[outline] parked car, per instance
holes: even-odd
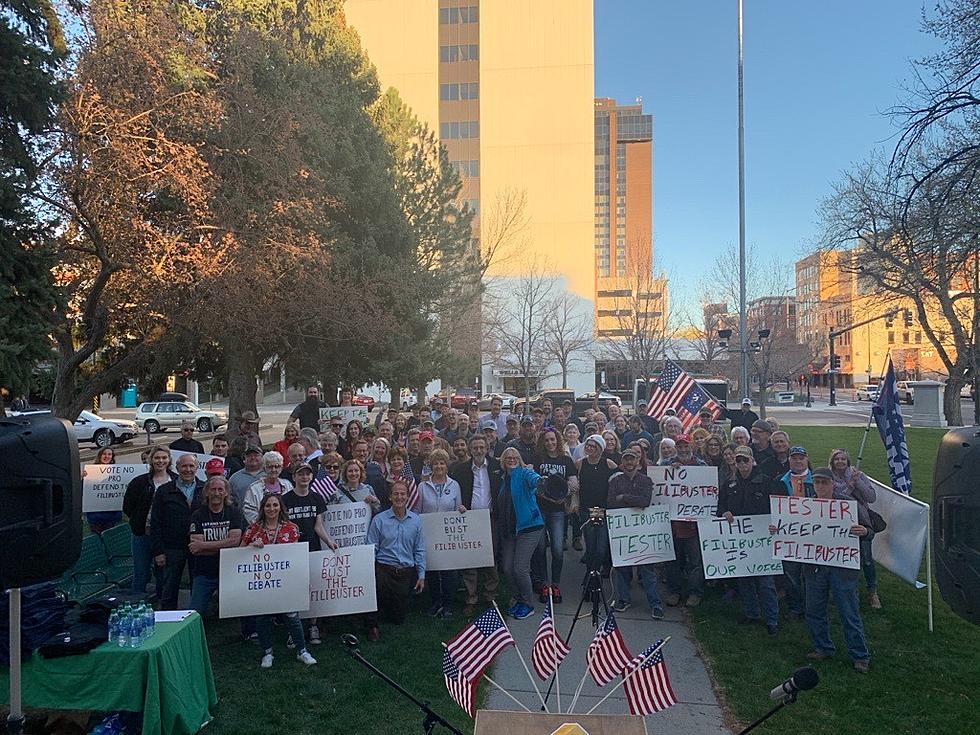
[[[855,400],[858,401],[867,400],[872,402],[878,400],[879,390],[879,385],[864,385],[857,388],[855,392]]]
[[[540,406],[545,399],[551,400],[553,406],[557,406],[566,400],[576,402],[574,391],[565,389],[546,389],[530,397],[530,407],[535,407]],[[514,403],[514,408],[527,402],[525,398],[519,398]]]
[[[202,409],[188,401],[172,402],[149,402],[141,404],[137,409],[135,420],[140,429],[153,433],[164,431],[169,428],[179,428],[184,421],[193,421],[199,431],[208,432],[216,430],[221,426],[228,423],[227,416],[218,412]]]
[[[898,400],[911,405],[914,401],[914,387],[910,385],[907,381],[898,381],[896,384],[897,391],[896,391]]]
[[[479,394],[477,390],[473,388],[459,388],[450,395],[450,404],[453,409],[465,409],[472,402],[479,400]]]
[[[105,419],[89,411],[82,411],[74,423],[74,429],[76,437],[79,442],[92,442],[99,448],[107,447],[130,440],[139,433],[139,428],[134,421],[127,420]]]
[[[589,408],[593,408],[597,393],[594,391],[582,395],[575,398],[574,405],[575,416],[580,416]],[[620,406],[623,404],[620,398],[608,392],[600,391],[598,394],[598,409],[607,414],[609,406],[613,404]]]
[[[410,389],[404,388],[400,390],[399,399],[399,403],[403,412],[409,411],[413,405],[417,404],[417,392]]]
[[[352,399],[352,404],[355,406],[363,406],[367,407],[368,411],[373,411],[375,404],[375,400],[373,397],[363,394],[356,394]]]
[[[170,401],[185,402],[189,401],[188,395],[176,392],[164,392],[159,395],[156,400],[159,401]]]
[[[510,411],[517,397],[511,394],[505,393],[490,393],[482,396],[478,401],[478,408],[482,411],[487,411],[491,410],[491,403],[494,398],[498,398],[502,401],[502,409]]]

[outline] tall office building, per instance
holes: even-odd
[[[510,192],[524,193],[529,229],[522,234],[520,252],[496,265],[490,275],[519,277],[531,259],[556,270],[570,292],[591,301],[594,290],[591,204],[593,197],[593,0],[346,0],[346,20],[358,32],[366,52],[377,69],[382,87],[395,87],[414,113],[439,135],[463,181],[462,196],[478,214],[473,237],[480,238],[480,227],[498,202]]]

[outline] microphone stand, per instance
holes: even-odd
[[[769,718],[784,707],[789,704],[795,703],[798,693],[797,691],[793,691],[785,696],[783,699],[762,716],[753,722],[737,735],[745,735]]]
[[[383,672],[363,657],[358,648],[358,638],[352,634],[343,634],[341,639],[349,655],[390,686],[415,704],[424,713],[423,728],[426,735],[431,735],[436,725],[440,725],[456,735],[464,735],[461,731],[453,726],[429,707],[428,703],[420,700]]]

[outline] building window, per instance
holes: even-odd
[[[630,297],[632,292],[628,289],[622,289],[620,290],[606,290],[597,292],[597,298],[607,298]]]
[[[453,45],[439,46],[440,62],[449,63],[468,61],[477,61],[479,58],[479,48],[477,44],[463,44],[459,45]]]
[[[459,122],[448,122],[440,123],[440,137],[445,140],[448,139],[467,139],[479,137],[479,125],[478,121],[463,121]]]
[[[474,23],[478,22],[478,6],[464,6],[466,7],[448,8],[441,8],[439,11],[439,23],[443,25]]]
[[[888,331],[887,334],[887,340],[888,344],[894,344],[895,342],[895,335],[894,331]]]
[[[478,91],[479,86],[478,83],[454,83],[450,84],[440,84],[440,100],[445,101],[470,100],[475,100],[479,98]]]
[[[914,335],[914,340],[916,344],[921,344],[922,340],[922,335],[921,331],[916,331]]]
[[[462,160],[460,161],[451,161],[451,165],[461,177],[468,177],[470,178],[479,176],[479,160]]]

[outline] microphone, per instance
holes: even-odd
[[[786,681],[772,690],[769,695],[771,700],[776,701],[780,700],[786,697],[794,697],[798,692],[812,689],[819,683],[819,677],[817,671],[813,668],[808,666],[797,669],[791,677]]]
[[[349,649],[355,649],[358,644],[358,640],[356,636],[352,634],[348,633],[342,635],[341,639],[344,645]]]

